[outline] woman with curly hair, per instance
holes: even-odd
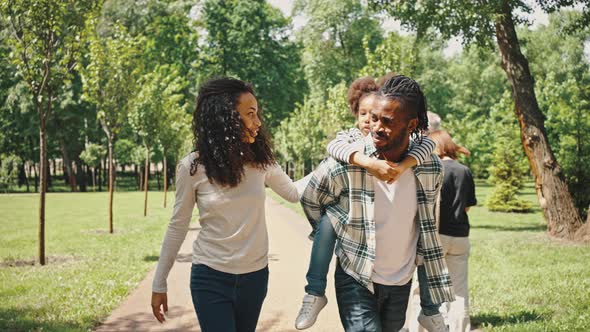
[[[268,239],[265,218],[265,184],[289,202],[298,202],[300,195],[296,186],[275,161],[267,135],[262,125],[260,111],[252,86],[242,81],[230,78],[208,80],[199,90],[193,121],[196,151],[190,154],[180,161],[177,170],[175,207],[163,243],[155,276],[153,281],[152,306],[154,316],[161,322],[165,320],[161,308],[167,311],[167,288],[166,279],[188,230],[195,202],[198,206],[201,229],[194,243],[190,286],[193,302],[202,331],[255,331],[261,308],[267,292],[268,278]]]
[[[327,149],[330,155],[341,162],[353,164],[364,168],[375,177],[390,184],[396,180],[407,170],[421,163],[429,157],[435,146],[434,142],[426,137],[416,136],[418,142],[408,152],[407,156],[399,163],[395,163],[366,156],[361,152],[362,146],[354,143],[362,140],[370,131],[370,118],[373,105],[377,98],[377,94],[382,84],[383,84],[396,74],[390,73],[379,79],[379,84],[371,77],[363,77],[353,81],[348,90],[348,102],[350,110],[357,121],[357,127],[338,133],[336,138],[328,144]],[[308,271],[306,275],[307,283],[301,308],[295,322],[295,327],[300,330],[310,328],[315,322],[318,315],[328,302],[325,295],[326,283],[326,278],[334,251],[336,236],[335,231],[325,214],[312,234],[313,243]],[[424,306],[433,305],[426,301]],[[439,306],[435,306],[437,313]]]

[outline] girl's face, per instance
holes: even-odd
[[[370,131],[370,124],[371,110],[373,109],[373,105],[376,100],[375,95],[370,94],[362,97],[359,102],[359,109],[357,115],[357,120],[358,126],[362,133],[366,136]]]
[[[251,144],[255,142],[255,138],[258,134],[259,129],[261,126],[261,122],[258,113],[258,106],[256,98],[250,93],[244,93],[238,98],[237,110],[244,125],[244,132],[242,136],[242,141]]]

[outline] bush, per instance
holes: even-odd
[[[22,160],[18,156],[12,155],[2,155],[0,167],[0,188],[7,193],[9,189],[14,183],[18,178],[19,167],[21,166]]]
[[[497,128],[499,134],[494,146],[494,153],[492,157],[492,165],[489,169],[490,174],[489,181],[496,186],[488,199],[486,205],[490,211],[511,212],[530,212],[532,209],[532,203],[517,198],[518,191],[523,187],[523,179],[529,171],[528,166],[521,147],[518,132],[518,128],[512,124],[505,124]]]

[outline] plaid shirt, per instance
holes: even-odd
[[[363,168],[337,161],[330,157],[322,162],[316,170],[301,198],[303,209],[314,230],[323,214],[327,215],[337,235],[336,254],[344,271],[373,293],[372,275],[375,258],[375,248],[374,193],[372,176]],[[450,302],[454,300],[451,282],[436,229],[434,212],[443,177],[442,166],[439,157],[432,156],[413,169],[416,178],[417,204],[416,222],[419,223],[419,238],[417,246],[417,261],[422,260],[425,266],[430,294],[434,303]],[[366,155],[376,156],[376,151],[370,135],[363,139]]]

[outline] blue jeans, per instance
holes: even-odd
[[[190,286],[193,303],[202,332],[246,332],[255,331],[263,302],[267,293],[269,271],[267,267],[255,272],[243,274],[233,274],[221,272],[202,264],[192,264]]]
[[[336,268],[335,279],[336,294],[341,322],[346,332],[358,332],[362,331],[379,332],[385,331],[397,332],[404,326],[406,312],[411,285],[411,281],[405,285],[401,286],[390,286],[374,283],[374,294],[343,271],[339,263]]]
[[[417,268],[418,280],[419,284],[420,300],[420,304],[422,311],[425,316],[432,316],[438,314],[441,304],[434,304],[428,288],[427,278],[426,274],[426,270],[424,265],[419,265]]]
[[[335,232],[327,216],[324,214],[321,218],[314,237],[309,266],[308,271],[306,275],[307,283],[305,290],[306,293],[317,296],[322,296],[325,294],[327,279],[327,274],[329,270],[329,266],[333,255],[336,238]]]

